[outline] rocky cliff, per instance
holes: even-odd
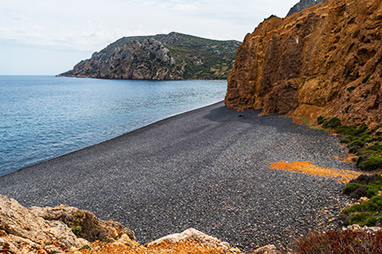
[[[382,122],[382,35],[381,31],[382,19],[382,5],[380,0],[327,0],[319,4],[289,16],[283,19],[274,17],[261,23],[251,34],[247,34],[244,41],[238,50],[236,61],[228,79],[228,88],[224,104],[229,108],[238,110],[253,109],[263,109],[264,113],[280,113],[295,116],[305,116],[316,117],[320,115],[328,115],[337,116],[346,123],[352,123],[363,122],[374,125]]]
[[[58,76],[84,77],[116,79],[159,80],[203,79],[226,79],[232,67],[237,49],[240,44],[238,41],[220,41],[205,39],[197,37],[173,32],[167,35],[144,36],[132,37],[125,37],[118,40],[99,52],[94,53],[91,58],[80,62],[71,70]]]
[[[292,14],[300,11],[307,8],[322,2],[324,0],[300,0],[300,2],[299,2],[292,7],[289,11],[287,15],[288,16]]]

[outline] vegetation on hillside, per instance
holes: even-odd
[[[124,37],[109,45],[102,50],[93,54],[91,58],[80,62],[71,70],[59,76],[89,77],[98,78],[146,79],[227,79],[229,73],[234,63],[237,49],[241,43],[238,41],[224,41],[212,40],[174,32],[167,35],[163,34],[152,36],[146,36]],[[137,75],[140,71],[141,75]]]
[[[370,130],[366,124],[354,125],[350,126],[342,125],[340,120],[335,117],[327,117],[327,118],[320,116],[317,120],[317,124],[322,124],[322,127],[326,129],[333,129],[339,134],[343,136],[340,140],[340,142],[346,144],[349,149],[349,152],[355,155],[357,159],[355,161],[358,167],[365,171],[370,171],[380,169],[382,169],[382,133],[376,131],[382,126],[378,126],[375,128]]]

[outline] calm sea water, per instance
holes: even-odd
[[[214,103],[224,99],[227,85],[225,81],[141,81],[59,78],[51,76],[0,76],[0,176],[30,165],[77,150],[112,138],[159,120],[187,111]]]

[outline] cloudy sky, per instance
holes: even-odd
[[[233,39],[242,41],[247,32],[251,32],[265,18],[273,14],[284,17],[288,11],[298,0],[270,0],[266,1],[252,0],[89,0],[0,0],[0,75],[54,75],[69,70],[79,61],[90,57],[93,52],[98,51],[123,36],[144,35],[151,35],[161,33],[168,33],[174,31],[214,39],[228,40]]]

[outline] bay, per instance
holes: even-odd
[[[0,76],[0,176],[13,172],[22,168],[81,149],[110,139],[168,117],[215,103],[224,99],[227,86],[226,81],[150,81],[116,80],[77,78],[69,78],[49,76]]]

